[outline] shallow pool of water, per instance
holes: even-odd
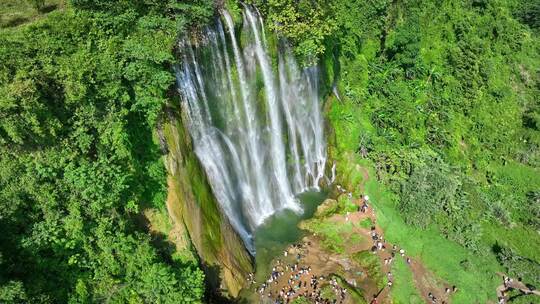
[[[283,210],[275,214],[266,220],[264,224],[258,227],[254,235],[256,254],[255,258],[256,268],[256,278],[257,282],[262,282],[269,275],[271,268],[271,261],[278,256],[282,256],[285,249],[289,245],[300,241],[306,232],[301,231],[297,226],[300,221],[312,217],[318,205],[322,203],[327,197],[327,193],[323,192],[310,191],[301,194],[297,197],[300,201],[304,211],[301,215],[290,210]]]

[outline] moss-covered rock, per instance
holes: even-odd
[[[317,217],[325,217],[332,214],[336,213],[336,212],[338,208],[338,203],[336,200],[332,199],[326,199],[322,204],[318,206],[314,216]]]
[[[183,113],[180,109],[172,107],[166,111],[167,117],[162,123],[158,130],[165,154],[164,160],[169,174],[169,196],[167,202],[168,211],[176,225],[185,226],[189,234],[191,241],[196,249],[207,276],[207,282],[212,289],[234,298],[244,286],[248,272],[252,272],[252,260],[243,243],[231,226],[226,216],[222,213],[209,185],[207,178],[192,148],[191,140],[185,124],[186,118],[176,113]]]

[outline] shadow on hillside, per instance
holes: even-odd
[[[50,4],[45,6],[40,9],[39,10],[40,13],[44,14],[49,13],[57,9],[58,7],[58,5],[56,4]]]
[[[222,282],[220,276],[221,270],[219,266],[215,265],[208,265],[202,262],[202,267],[205,273],[206,293],[206,299],[207,303],[212,304],[249,304],[247,299],[229,299],[225,296],[220,293]]]
[[[29,19],[25,17],[16,17],[2,24],[1,22],[0,24],[0,28],[4,28],[15,27],[29,21]]]
[[[15,27],[32,21],[39,17],[49,13],[58,9],[59,8],[58,4],[49,4],[44,6],[40,9],[38,11],[39,14],[30,14],[29,16],[21,17],[23,16],[18,16],[11,18],[6,18],[2,21],[2,17],[0,14],[0,28],[6,28]]]

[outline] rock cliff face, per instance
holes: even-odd
[[[168,194],[167,207],[175,225],[185,226],[190,236],[192,242],[199,256],[207,278],[207,283],[212,290],[233,298],[237,297],[246,281],[247,274],[253,271],[252,260],[243,243],[231,226],[228,220],[221,211],[209,185],[204,172],[192,149],[192,143],[185,124],[186,119],[182,115],[180,109],[172,107],[166,110],[166,117],[158,129],[158,132],[165,156],[165,162],[168,172]]]

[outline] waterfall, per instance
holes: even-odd
[[[175,68],[178,88],[181,96],[181,110],[187,113],[189,133],[193,139],[194,150],[208,177],[212,190],[222,209],[253,254],[252,232],[270,216],[279,210],[286,208],[301,212],[301,207],[295,195],[308,190],[318,190],[325,176],[326,152],[318,84],[318,67],[300,68],[286,43],[280,41],[277,53],[277,64],[273,64],[262,18],[257,10],[245,5],[243,12],[243,26],[239,36],[236,32],[232,17],[225,9],[212,27],[206,28],[196,43],[183,38],[180,42],[181,64]]]

